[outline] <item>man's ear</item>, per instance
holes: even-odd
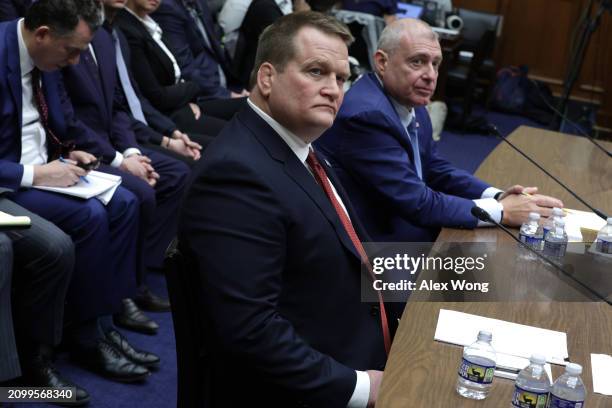
[[[272,64],[268,62],[264,62],[258,69],[257,78],[257,86],[262,96],[267,97],[270,95],[273,82],[276,75],[276,70]]]
[[[47,37],[51,35],[51,31],[50,27],[43,25],[34,30],[33,36],[36,42],[40,42],[44,41]]]
[[[375,53],[374,56],[374,60],[375,70],[380,76],[384,75],[388,61],[388,56],[386,52],[382,50],[378,49]]]

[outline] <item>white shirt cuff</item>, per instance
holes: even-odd
[[[123,152],[123,156],[126,158],[127,158],[135,154],[142,155],[141,151],[137,148],[128,148]]]
[[[116,153],[115,157],[111,163],[110,164],[111,166],[116,168],[120,167],[124,159],[124,156],[120,153],[117,150]]]
[[[32,187],[33,185],[34,171],[34,166],[32,165],[23,165],[23,172],[21,181],[20,186],[23,187]]]
[[[370,390],[370,380],[369,376],[367,372],[361,371],[356,371],[357,376],[356,385],[353,393],[347,405],[347,408],[366,408],[368,402]]]
[[[481,199],[477,199],[473,200],[476,205],[484,210],[489,213],[492,219],[500,223],[502,217],[503,205],[499,202],[493,198],[485,198]],[[479,220],[477,227],[492,226],[493,224]]]
[[[503,194],[503,190],[501,190],[495,187],[488,187],[488,188],[484,190],[481,196],[482,199],[490,198],[494,198],[497,193],[502,192]]]

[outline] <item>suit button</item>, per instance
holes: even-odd
[[[377,317],[380,315],[380,310],[379,306],[371,306],[371,310],[370,312],[372,316]]]

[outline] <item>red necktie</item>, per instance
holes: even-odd
[[[348,216],[337,199],[333,191],[324,169],[321,165],[316,157],[315,153],[311,150],[308,155],[306,162],[314,172],[315,179],[322,187],[340,219],[344,228],[360,256],[363,264],[366,266],[372,278],[374,277],[370,261],[358,237]],[[377,291],[385,349],[388,355],[391,345],[391,340],[387,317],[385,308],[381,293]]]
[[[40,85],[40,70],[35,67],[32,71],[32,87],[36,106],[40,116],[40,120],[46,134],[55,145],[55,151],[50,160],[57,159],[61,155],[68,155],[69,152],[74,149],[74,143],[63,143],[58,139],[48,125],[49,113],[44,93]]]

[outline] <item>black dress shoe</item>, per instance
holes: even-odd
[[[166,312],[171,310],[171,308],[169,300],[156,295],[151,292],[148,288],[144,288],[138,293],[134,299],[137,304],[144,310],[154,312]]]
[[[105,334],[110,343],[111,343],[129,359],[133,362],[144,366],[148,368],[158,368],[161,359],[156,355],[152,353],[135,349],[131,346],[126,338],[119,332],[115,330],[111,330]]]
[[[103,339],[99,339],[95,347],[84,349],[76,349],[73,353],[73,357],[77,362],[86,366],[106,377],[117,381],[126,382],[134,382],[143,380],[151,373],[148,369],[127,359],[113,344]]]
[[[141,311],[132,299],[127,298],[122,300],[122,312],[114,316],[114,322],[119,326],[126,329],[146,334],[156,334],[159,328],[158,324],[152,320]]]
[[[24,374],[20,380],[21,386],[34,387],[69,388],[75,388],[75,401],[69,402],[58,403],[58,405],[67,406],[82,406],[89,403],[90,397],[87,391],[63,377],[59,373],[48,361],[39,360],[24,368]]]

